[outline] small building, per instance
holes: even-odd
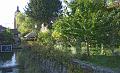
[[[13,43],[13,48],[16,48],[19,44],[20,46],[21,41],[20,38],[20,31],[19,33],[17,29],[11,29],[11,31],[13,35],[14,45]]]
[[[33,31],[29,33],[24,36],[24,39],[28,41],[36,40],[37,35],[36,32]]]
[[[9,28],[3,27],[1,24],[0,27],[0,46],[3,45],[12,45],[12,48],[17,48],[20,44],[21,40],[20,39],[20,32],[18,32],[17,27],[18,29],[16,22],[16,16],[20,11],[18,6],[17,5],[17,10],[15,11],[14,20],[14,29],[10,29],[10,33],[12,34],[12,38],[11,36],[8,41],[7,39],[9,38],[7,36],[6,38],[6,36],[3,32]],[[9,40],[11,42],[13,43],[8,43]],[[7,41],[7,43],[5,42]]]
[[[20,40],[21,42],[20,37],[20,31],[19,33],[17,29],[10,29],[10,31],[12,35],[12,37],[7,38],[9,37],[5,36],[5,34],[3,33],[6,29],[7,31],[7,28],[2,26],[0,26],[0,45],[12,45],[14,47],[12,48],[17,48],[20,44]],[[13,43],[8,43],[8,42],[12,42]],[[8,39],[9,39],[9,40],[8,41]]]
[[[12,45],[0,45],[0,52],[12,52]]]
[[[1,25],[0,26],[0,33],[4,31],[6,28]]]

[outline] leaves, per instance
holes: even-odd
[[[16,21],[18,28],[18,29],[20,32],[23,37],[26,33],[27,33],[35,29],[35,24],[38,22],[35,22],[32,18],[28,17],[23,13],[18,13],[18,15],[16,17]]]
[[[49,22],[58,16],[58,15],[61,11],[62,6],[61,3],[62,5],[61,1],[57,0],[30,0],[30,3],[28,3],[28,7],[27,7],[25,12],[27,15],[35,20],[42,22],[42,23],[47,22],[48,23]]]
[[[3,38],[0,39],[0,43],[5,44],[13,44],[14,42],[13,35],[10,29],[4,29],[6,30],[1,33],[0,32],[0,36]]]

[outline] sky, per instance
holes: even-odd
[[[0,25],[1,25],[5,27],[13,28],[14,18],[14,14],[17,8],[18,5],[20,7],[20,11],[24,12],[22,11],[25,11],[23,9],[27,3],[29,1],[27,0],[0,0]]]
[[[14,15],[18,5],[21,12],[24,12],[24,9],[23,8],[25,8],[26,5],[27,5],[27,3],[29,0],[0,0],[0,25],[1,25],[8,28],[11,28],[12,29],[14,28]],[[63,3],[63,5],[66,5]],[[63,0],[61,0],[62,2]],[[69,0],[68,0],[69,1]],[[70,1],[71,1],[71,0]]]

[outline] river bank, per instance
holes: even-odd
[[[30,44],[25,46],[24,47],[18,54],[19,64],[23,66],[25,68],[19,73],[120,73],[116,71],[115,71],[111,68],[100,66],[96,64],[91,63],[86,61],[82,61],[79,59],[75,58],[75,56],[71,54],[72,53],[65,51],[67,52],[65,52],[58,50],[53,49],[46,47],[41,46],[37,44],[32,44],[32,47]]]
[[[35,44],[33,48],[33,46],[29,46],[21,50],[22,51],[18,54],[19,64],[23,66],[25,68],[19,72],[22,73],[82,73],[82,69],[81,71],[80,67],[77,67],[72,64],[71,65],[72,56],[71,54],[67,52],[63,52],[61,51],[48,48],[37,45],[35,47]]]

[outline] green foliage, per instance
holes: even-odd
[[[74,40],[80,39],[82,41],[87,43],[87,47],[89,45],[91,45],[92,41],[93,39],[94,41],[94,26],[96,25],[97,19],[98,18],[97,15],[100,7],[102,7],[104,6],[100,6],[102,5],[102,2],[101,3],[97,3],[91,0],[75,0],[77,1],[73,1],[73,3],[69,6],[71,6],[72,12],[71,12],[72,14],[67,17],[62,17],[64,18],[60,19],[54,23],[53,29],[54,27],[54,32],[58,31],[56,32],[59,33],[66,38],[66,40],[72,43],[73,43],[71,39],[76,39]],[[87,48],[88,50],[89,51],[89,47]],[[101,4],[100,5],[99,5],[97,4]],[[76,42],[78,41],[73,41]],[[89,54],[89,52],[87,53]]]
[[[60,20],[56,22],[54,26],[53,24],[53,28],[54,30],[52,32],[52,37],[57,40],[59,40],[62,36],[63,35],[61,31],[62,27],[61,28],[62,20],[61,22]]]
[[[28,17],[23,13],[18,13],[18,15],[16,17],[16,21],[18,28],[18,29],[21,33],[22,36],[31,31],[34,29],[35,29],[35,23],[38,23],[36,22],[29,17]]]
[[[74,0],[70,5],[70,7],[72,10],[71,14],[56,21],[53,26],[54,30],[53,32],[59,33],[59,37],[62,36],[63,38],[63,36],[67,39],[64,41],[67,41],[72,43],[74,43],[69,40],[74,39],[76,39],[74,40],[80,39],[81,42],[86,42],[87,49],[87,53],[89,53],[89,46],[90,46],[94,47],[97,43],[98,45],[103,44],[104,46],[104,48],[108,48],[111,49],[112,52],[116,46],[118,49],[120,39],[119,36],[119,27],[120,29],[119,20],[120,13],[119,12],[119,8],[116,8],[112,10],[106,9],[104,6],[104,2],[103,0],[99,0],[99,2],[92,0]],[[73,41],[76,42],[78,41]]]
[[[107,67],[114,68],[112,69],[119,68],[120,66],[119,67],[120,62],[120,57],[118,56],[109,56],[99,55],[95,55],[97,56],[92,56],[89,60],[89,62],[102,66]]]
[[[7,61],[10,60],[13,55],[13,53],[6,53],[8,54],[4,53],[0,53],[0,57],[3,61]]]
[[[105,12],[101,11],[100,11],[98,15],[100,17],[96,20],[98,21],[95,27],[96,32],[95,30],[95,36],[97,39],[97,41],[99,44],[102,43],[104,44],[104,47],[109,48],[110,48],[114,49],[116,46],[116,49],[119,45],[120,38],[119,37],[119,29],[120,27],[119,22],[120,24],[119,20],[120,14],[119,16],[120,12],[119,14],[119,9],[115,9],[111,11],[103,11]]]
[[[17,57],[19,64],[25,67],[25,71],[28,70],[28,71],[24,73],[34,73],[32,72],[36,73],[40,72],[41,73],[45,73],[43,72],[42,71],[41,65],[42,66],[44,65],[40,64],[44,62],[42,61],[48,60],[55,63],[55,69],[59,68],[57,67],[61,65],[66,67],[67,68],[69,73],[78,73],[76,72],[82,73],[82,71],[80,67],[78,66],[73,66],[75,65],[71,63],[71,61],[73,58],[73,57],[69,52],[65,52],[51,48],[52,47],[46,47],[38,45],[39,43],[36,44],[34,43],[35,44],[30,47],[29,45],[29,48],[24,49],[23,48],[21,52],[19,52]]]
[[[1,33],[0,34],[0,35],[2,39],[0,39],[0,43],[5,44],[13,44],[14,43],[13,34],[10,29],[6,29]]]
[[[28,7],[26,7],[26,11],[25,9],[26,14],[35,20],[39,21],[43,23],[49,23],[50,21],[55,19],[59,14],[61,10],[60,9],[62,8],[62,4],[60,0],[48,0],[50,1],[46,0],[30,0],[29,4],[28,2]]]
[[[53,40],[50,32],[49,31],[47,32],[39,32],[38,35],[38,39],[37,40],[40,45],[48,47],[49,45],[49,47],[52,46],[53,46]]]
[[[107,56],[111,56],[115,49],[119,47],[120,45],[120,19],[120,9],[118,8],[113,9],[109,10],[104,7],[104,1],[102,0],[74,0],[73,2],[69,4],[69,8],[70,7],[72,11],[66,16],[64,16],[55,21],[53,25],[53,29],[48,31],[49,32],[40,32],[38,33],[37,42],[31,42],[32,46],[28,46],[28,52],[27,49],[23,49],[22,53],[19,56],[24,59],[20,59],[21,64],[25,65],[31,73],[34,72],[34,69],[40,69],[37,64],[39,64],[40,60],[48,60],[53,61],[58,65],[64,65],[68,68],[69,72],[70,73],[77,73],[81,72],[81,69],[74,67],[70,62],[73,58],[74,55],[70,53],[72,52],[67,48],[75,47],[76,51],[80,53],[79,58],[85,60],[89,60],[90,62],[94,62],[99,65],[101,64],[104,66],[114,67],[115,69],[115,66],[119,67],[118,65],[119,63],[117,59],[119,57],[109,57]],[[18,21],[23,25],[20,25],[21,31],[22,32],[30,31],[27,29],[34,27],[33,25],[36,23],[47,23],[56,17],[59,12],[61,8],[61,2],[57,0],[49,0],[49,2],[46,0],[31,0],[26,11],[26,14],[30,17],[26,17],[26,15],[18,15]],[[106,56],[96,56],[88,57],[89,54],[96,55],[100,55],[102,50],[103,51],[104,51],[102,55],[108,55]],[[86,52],[82,53],[81,45],[84,41],[84,46],[87,53]],[[64,51],[56,48],[56,44],[58,47],[59,43],[61,45],[60,48],[65,49],[63,48],[68,49]],[[111,65],[112,61],[115,65]],[[39,21],[38,22],[34,21],[35,20]],[[95,48],[96,46],[97,44],[97,48]],[[78,48],[79,46],[79,50],[77,50]],[[26,55],[28,56],[26,59]],[[37,73],[39,70],[35,72]],[[32,63],[35,62],[35,64]],[[33,18],[34,20],[32,21]]]
[[[88,11],[89,13],[89,10],[93,12],[97,11],[101,9],[104,9],[104,0],[77,0],[73,1],[73,2],[69,4],[70,9],[71,8],[73,15],[76,11],[76,9],[78,9],[83,12],[83,11],[86,12]]]

